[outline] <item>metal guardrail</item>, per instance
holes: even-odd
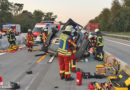
[[[130,38],[130,36],[126,35],[124,35],[112,34],[103,33],[104,35],[111,36],[122,37],[126,38]]]

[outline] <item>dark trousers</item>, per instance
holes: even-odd
[[[104,54],[103,50],[103,46],[100,46],[96,48],[96,54],[97,52],[96,59],[99,60],[103,60]]]

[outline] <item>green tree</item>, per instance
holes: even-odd
[[[12,11],[15,16],[19,14],[23,9],[24,4],[18,3],[16,3],[12,5]]]
[[[36,23],[42,21],[43,16],[44,18],[44,13],[40,10],[36,10],[33,12],[33,16],[34,18]]]
[[[121,5],[119,1],[118,0],[114,0],[112,4],[111,11],[111,16],[115,16],[116,13],[119,13],[117,12],[121,9]]]
[[[126,7],[130,7],[130,0],[122,0],[124,1],[123,5]]]
[[[57,15],[53,15],[53,12],[47,12],[45,15],[43,20],[46,21],[55,21],[55,20],[57,17]]]
[[[100,29],[105,31],[110,29],[109,28],[110,17],[111,13],[110,15],[110,10],[107,8],[105,8],[101,13],[99,17],[100,18],[99,22],[100,26]]]
[[[0,0],[0,27],[2,24],[9,23],[12,21],[12,16],[13,16],[11,12],[11,3],[7,0]]]
[[[25,9],[22,13],[16,16],[14,16],[14,23],[17,23],[21,25],[22,31],[23,32],[27,32],[28,29],[32,29],[34,27],[35,21],[33,17],[33,14],[30,12],[26,10]]]

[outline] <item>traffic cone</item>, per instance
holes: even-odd
[[[0,82],[2,82],[3,81],[1,75],[0,78]]]

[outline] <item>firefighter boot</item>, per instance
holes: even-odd
[[[73,81],[75,79],[72,77],[68,78],[65,78],[65,81]]]
[[[62,77],[61,75],[61,80],[65,79],[65,78],[64,74]]]

